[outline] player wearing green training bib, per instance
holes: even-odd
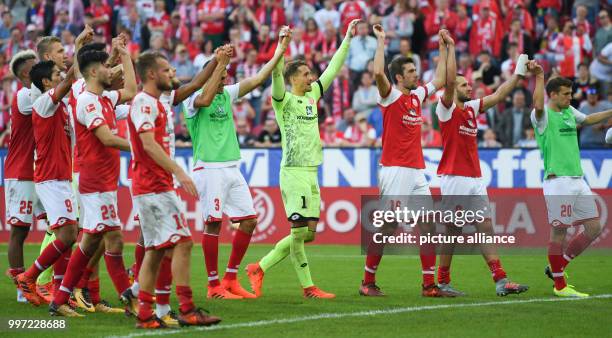
[[[318,167],[322,162],[322,148],[319,132],[317,104],[340,70],[347,56],[353,32],[359,20],[353,20],[350,24],[343,42],[332,58],[328,67],[317,81],[305,61],[301,59],[292,60],[285,66],[283,61],[279,62],[272,75],[272,104],[282,136],[282,157],[280,175],[280,188],[286,214],[291,225],[291,233],[276,244],[275,248],[258,262],[247,266],[247,273],[253,289],[258,297],[261,293],[264,273],[273,266],[289,255],[306,298],[335,298],[334,294],[324,292],[313,284],[303,243],[313,241],[320,213],[321,198],[318,183]],[[291,84],[291,92],[285,91],[285,80]]]
[[[240,153],[233,116],[232,107],[233,102],[263,84],[270,75],[286,50],[290,41],[290,37],[281,37],[274,56],[256,75],[233,85],[224,85],[227,74],[226,68],[231,57],[231,46],[228,53],[221,51],[216,54],[217,65],[211,77],[202,90],[194,94],[184,111],[188,129],[192,139],[194,159],[195,163],[192,176],[197,188],[205,222],[205,228],[202,243],[208,276],[208,298],[234,299],[241,298],[255,298],[256,296],[242,288],[237,279],[237,271],[250,242],[252,234],[257,224],[257,218],[249,188],[239,169]],[[224,278],[220,283],[218,275],[218,241],[223,213],[227,215],[232,221],[239,224],[232,243],[232,250]]]
[[[547,206],[548,220],[552,227],[548,252],[549,265],[545,270],[546,275],[554,281],[553,293],[560,297],[588,297],[588,294],[576,291],[573,286],[565,284],[564,270],[571,260],[583,252],[599,235],[602,229],[593,194],[583,177],[577,135],[577,124],[590,125],[602,122],[612,117],[612,110],[586,115],[580,112],[570,105],[573,81],[560,77],[550,79],[545,86],[543,68],[534,61],[530,61],[527,68],[536,75],[536,86],[534,94],[534,102],[535,108],[532,112],[531,117],[537,140],[544,163],[544,172],[543,190]],[[563,247],[569,226],[584,225],[584,230],[571,239],[564,251]],[[547,105],[544,104],[544,90],[550,98]]]

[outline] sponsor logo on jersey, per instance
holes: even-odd
[[[169,240],[171,243],[175,243],[178,242],[179,238],[180,240],[180,236],[175,234],[176,235],[172,235]]]
[[[306,115],[309,116],[309,117],[314,115],[312,106],[310,105],[308,106],[306,106]]]
[[[98,224],[96,227],[96,231],[101,231],[103,230],[105,226],[102,224]]]

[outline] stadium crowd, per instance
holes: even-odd
[[[573,106],[588,114],[612,108],[612,22],[607,1],[589,0],[566,1],[558,0],[370,0],[366,1],[310,0],[22,0],[5,0],[0,6],[2,21],[0,25],[0,143],[4,148],[10,141],[10,109],[18,84],[8,69],[9,60],[18,51],[35,46],[38,38],[45,35],[55,35],[61,38],[70,58],[74,50],[74,39],[87,23],[95,29],[95,40],[110,43],[112,37],[123,32],[130,38],[128,48],[134,61],[142,51],[157,50],[168,56],[182,81],[188,81],[212,58],[214,49],[229,41],[236,49],[228,71],[228,81],[234,83],[257,72],[263,64],[272,58],[277,44],[275,32],[283,25],[290,25],[295,30],[285,59],[303,57],[315,70],[324,69],[341,42],[349,22],[356,18],[367,18],[367,23],[360,24],[345,65],[321,102],[319,119],[323,144],[327,146],[351,146],[358,147],[381,146],[382,114],[377,102],[379,98],[372,74],[376,40],[371,30],[373,24],[381,23],[387,33],[387,61],[398,55],[413,57],[423,82],[431,81],[438,59],[438,29],[447,28],[457,43],[458,70],[473,82],[475,97],[480,98],[493,92],[513,71],[516,59],[521,52],[543,64],[547,76],[560,75],[574,80]],[[506,101],[478,117],[480,147],[537,147],[529,118],[534,82],[528,78]],[[270,82],[239,100],[233,107],[240,146],[280,147],[281,135],[272,111]],[[441,138],[434,108],[439,92],[422,108],[426,119],[422,129],[422,145],[428,147],[441,147]],[[603,147],[606,128],[612,126],[611,122],[582,128],[579,135],[581,147]],[[177,147],[191,145],[183,114],[175,114]]]

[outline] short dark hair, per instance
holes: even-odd
[[[549,96],[553,93],[558,93],[562,86],[563,87],[567,87],[572,88],[573,84],[573,83],[570,79],[563,77],[554,77],[547,82],[546,87],[546,92]]]
[[[157,60],[161,58],[168,60],[162,53],[155,51],[149,51],[143,53],[138,57],[136,65],[137,73],[143,83],[146,78],[146,74],[148,70],[157,66]]]
[[[92,49],[88,49],[84,51],[81,49],[78,53],[77,57],[77,61],[79,66],[79,70],[80,70],[84,77],[86,77],[86,72],[89,67],[95,64],[102,64],[106,62],[109,58],[109,54],[102,50]]]
[[[9,67],[11,72],[15,77],[20,78],[20,73],[24,64],[29,60],[36,59],[36,55],[33,50],[27,49],[29,50],[21,51],[14,55],[10,62],[10,66]]]
[[[39,58],[42,59],[42,55],[48,52],[49,50],[51,45],[56,42],[61,44],[61,40],[59,37],[53,36],[46,36],[42,38],[41,38],[36,47]]]
[[[287,82],[289,82],[290,78],[296,73],[301,66],[308,66],[305,60],[303,59],[299,58],[288,62],[285,66],[284,77]]]
[[[394,58],[388,66],[390,75],[392,80],[392,83],[397,83],[396,75],[403,75],[403,69],[404,65],[409,64],[414,64],[414,60],[412,58],[404,56],[399,56]]]
[[[43,79],[51,80],[55,64],[51,59],[46,61],[41,61],[34,65],[30,71],[30,77],[33,84],[42,92],[44,91]]]

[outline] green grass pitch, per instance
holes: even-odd
[[[15,302],[15,287],[8,278],[2,278],[0,284],[0,337],[61,337],[145,336],[154,335],[185,337],[189,336],[226,337],[492,337],[612,337],[612,266],[609,253],[587,254],[575,260],[568,268],[569,282],[579,290],[599,297],[582,300],[561,300],[552,296],[552,283],[543,274],[546,256],[509,255],[501,258],[503,264],[511,279],[530,285],[530,290],[526,294],[497,297],[487,266],[480,256],[458,256],[454,258],[452,271],[453,285],[469,295],[454,299],[425,299],[420,296],[420,264],[417,256],[384,256],[379,269],[378,283],[387,294],[385,298],[366,298],[358,295],[358,288],[363,273],[364,259],[357,246],[337,246],[307,245],[307,251],[315,283],[323,289],[337,294],[337,300],[305,300],[288,258],[266,274],[263,298],[243,301],[206,300],[205,271],[201,248],[198,243],[193,248],[192,271],[192,286],[196,303],[223,318],[223,323],[210,329],[196,328],[173,329],[164,331],[142,331],[134,328],[134,319],[119,315],[89,314],[85,318],[67,319],[68,330],[7,330],[7,319],[29,318],[50,319],[46,307],[36,307]],[[103,265],[101,271],[102,297],[115,305],[120,304]],[[243,266],[258,259],[270,249],[271,245],[252,245],[245,258]],[[229,256],[230,246],[221,245],[219,269],[223,270]],[[26,245],[26,262],[32,262],[39,249],[38,245]],[[7,268],[6,245],[0,245],[2,272]],[[129,245],[125,248],[126,265],[133,263],[133,246]],[[239,275],[243,286],[249,287],[246,276],[242,270]],[[176,297],[173,293],[172,306],[177,309]]]

